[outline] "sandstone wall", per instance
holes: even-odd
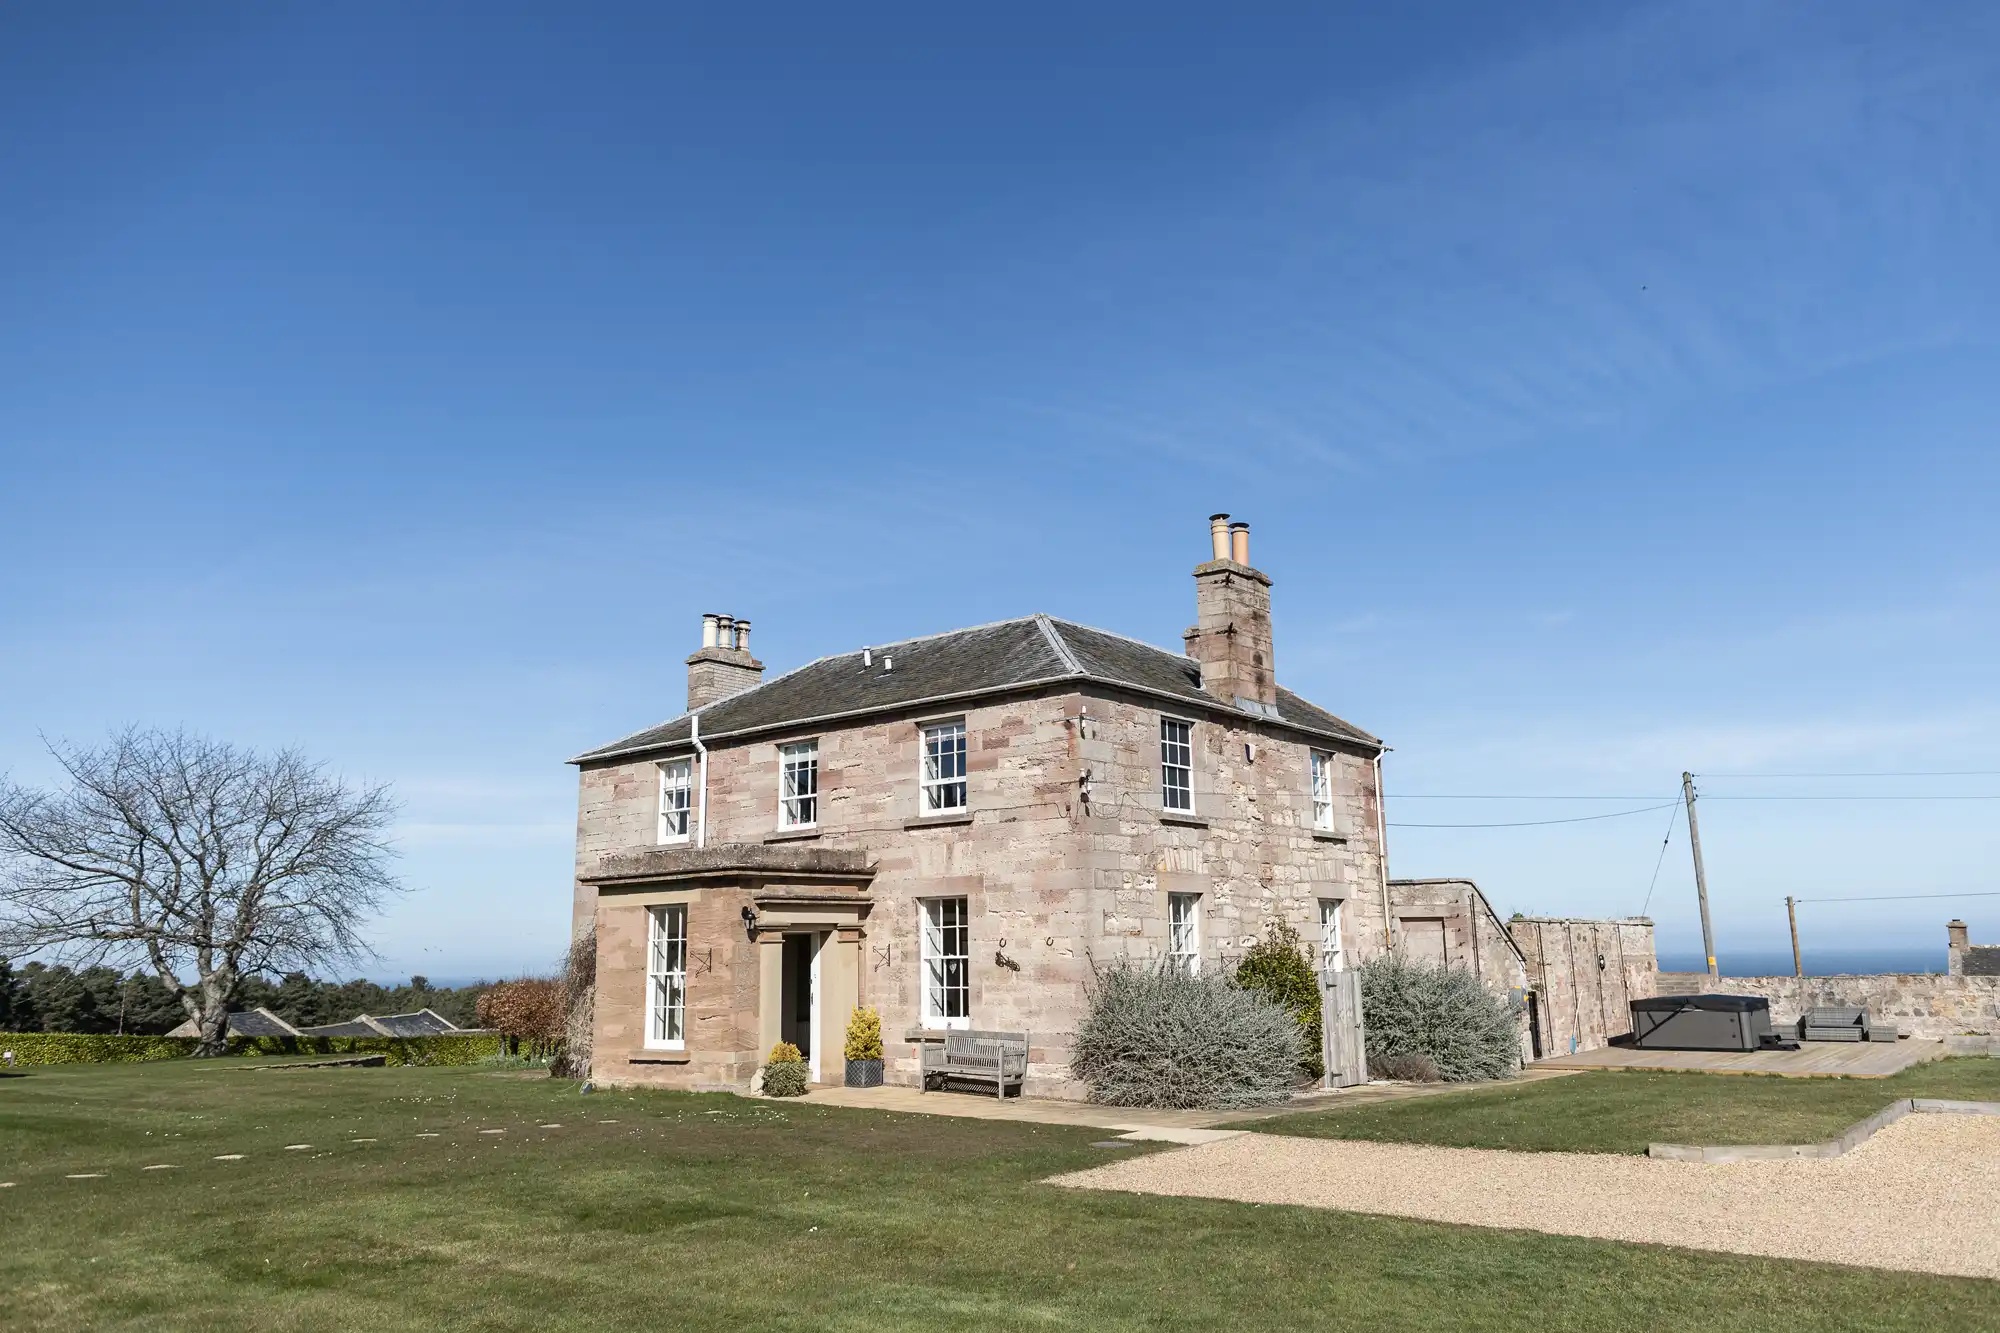
[[[1904,1034],[1930,1039],[1966,1034],[2000,1036],[2000,976],[1957,976],[1934,974],[1869,974],[1816,977],[1708,977],[1704,972],[1661,974],[1661,994],[1715,993],[1764,996],[1770,1000],[1773,1025],[1796,1036],[1795,1023],[1806,1009],[1816,1007],[1866,1007],[1872,1017],[1895,1023]]]
[[[1611,1038],[1631,1031],[1629,1001],[1658,994],[1658,974],[1652,921],[1642,918],[1605,920],[1517,917],[1506,923],[1510,934],[1522,950],[1533,995],[1540,1054],[1546,1058],[1603,1047]]]

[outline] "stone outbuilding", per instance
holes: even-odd
[[[1195,970],[1226,968],[1275,920],[1290,923],[1328,969],[1346,968],[1389,946],[1395,914],[1382,858],[1381,740],[1278,684],[1269,577],[1250,564],[1248,525],[1212,518],[1208,557],[1194,569],[1196,619],[1177,652],[1045,614],[836,653],[768,681],[749,650],[747,621],[711,614],[689,664],[688,712],[576,757],[580,786],[574,904],[576,933],[595,931],[597,962],[591,1072],[600,1082],[743,1089],[777,1040],[798,1044],[819,1081],[840,1080],[844,1025],[856,1003],[881,1010],[890,1082],[915,1083],[920,1049],[957,1027],[1029,1032],[1031,1089],[1038,1096],[1080,1096],[1065,1072],[1093,963],[1124,957]],[[1506,932],[1481,923],[1472,955],[1482,957]],[[1423,907],[1404,926],[1429,932],[1448,916]],[[1470,930],[1440,923],[1440,950]]]

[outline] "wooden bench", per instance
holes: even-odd
[[[1004,1098],[1010,1085],[1018,1095],[1024,1090],[1029,1042],[1026,1032],[955,1030],[946,1032],[941,1045],[924,1045],[920,1057],[920,1091],[929,1091],[933,1077],[943,1089],[954,1079],[994,1086],[996,1097]]]

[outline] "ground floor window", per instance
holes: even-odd
[[[649,908],[648,993],[648,1017],[646,1045],[653,1048],[680,1049],[685,1048],[686,940],[686,908],[683,904]]]
[[[920,934],[923,994],[921,1010],[925,1027],[962,1028],[969,1027],[969,928],[968,899],[959,897],[923,900],[920,904]]]
[[[1320,960],[1322,973],[1328,975],[1345,970],[1344,950],[1341,940],[1341,899],[1322,899],[1319,904],[1321,932]]]
[[[1200,895],[1192,893],[1171,893],[1169,897],[1169,940],[1168,959],[1170,967],[1191,976],[1199,972],[1200,950]]]

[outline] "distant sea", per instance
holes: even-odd
[[[1943,949],[1805,950],[1802,955],[1805,974],[1815,976],[1850,974],[1945,972],[1947,960]],[[1792,975],[1794,968],[1791,952],[1734,952],[1722,947],[1716,955],[1721,976],[1769,976]],[[1658,955],[1661,972],[1705,972],[1705,960],[1698,954],[1667,951]]]

